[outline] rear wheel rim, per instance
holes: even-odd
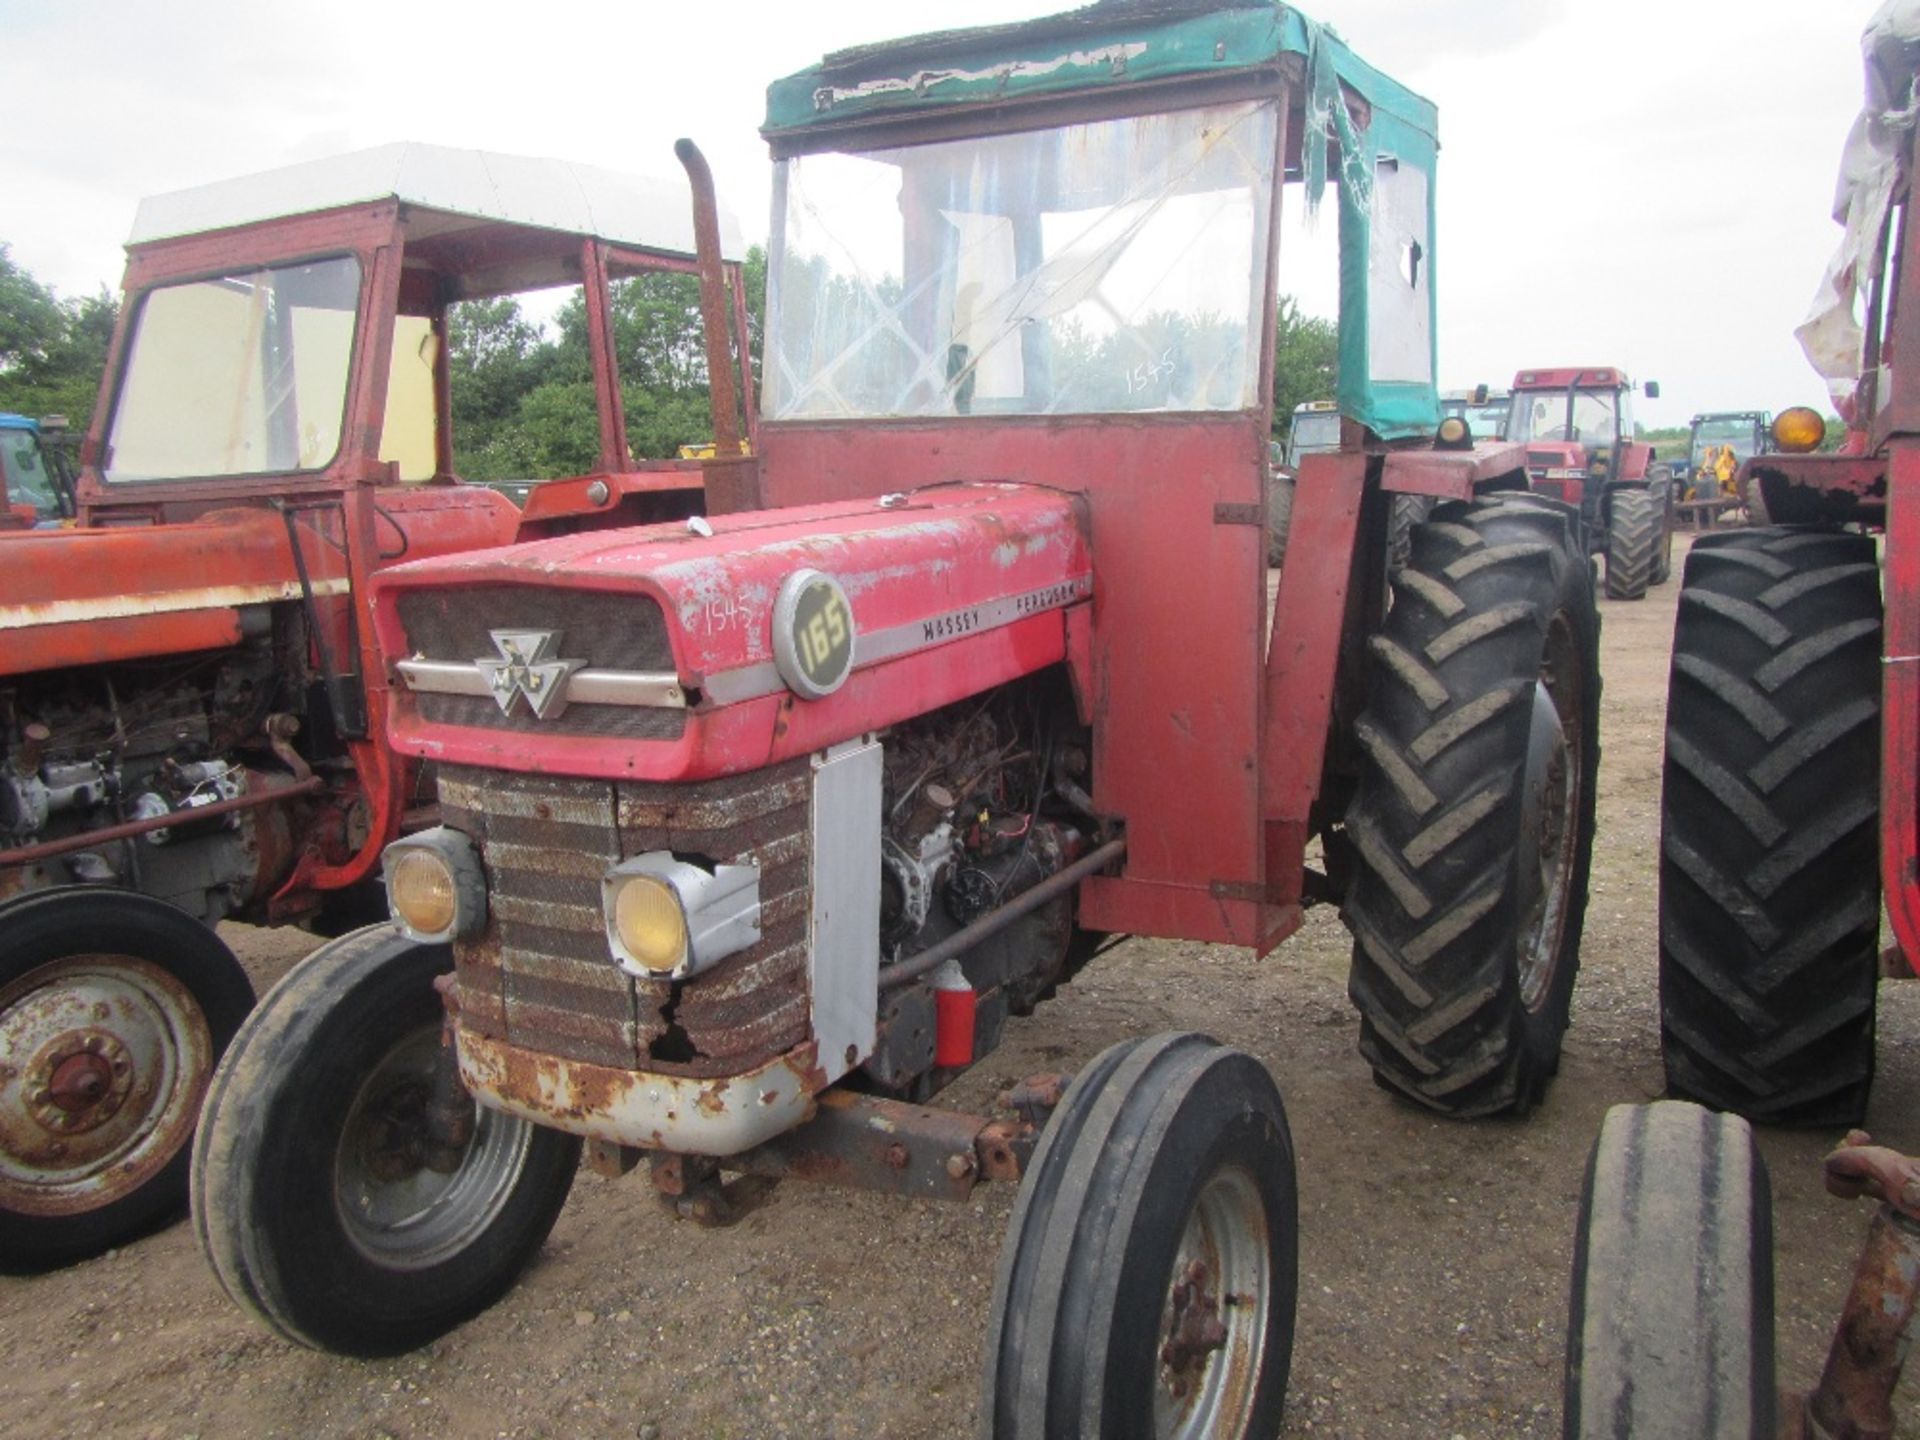
[[[1548,628],[1546,652],[1535,696],[1535,710],[1522,782],[1526,796],[1519,858],[1523,909],[1517,960],[1517,975],[1522,1006],[1530,1013],[1539,1013],[1552,995],[1564,948],[1579,834],[1584,745],[1577,644],[1566,616],[1557,614]]]
[[[29,1216],[58,1217],[95,1212],[134,1194],[175,1158],[192,1132],[215,1063],[210,1028],[199,1002],[180,979],[159,966],[129,954],[82,954],[41,966],[0,990],[0,1207]]]
[[[441,1050],[441,1022],[435,1021],[405,1036],[381,1058],[355,1096],[343,1128],[334,1166],[334,1202],[347,1238],[364,1256],[387,1269],[421,1270],[443,1262],[466,1250],[492,1225],[511,1196],[525,1165],[536,1128],[525,1120],[477,1107],[471,1136],[456,1165],[446,1173],[428,1166],[421,1153],[426,1141],[425,1112]]]
[[[1161,1312],[1153,1399],[1154,1435],[1162,1440],[1187,1440],[1243,1434],[1251,1423],[1263,1373],[1273,1276],[1265,1202],[1251,1172],[1231,1165],[1212,1174],[1194,1201],[1178,1247]]]

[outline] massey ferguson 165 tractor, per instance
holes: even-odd
[[[1433,379],[1434,111],[1289,6],[1132,2],[842,52],[770,89],[766,128],[776,167],[759,446],[739,499],[693,522],[583,535],[384,571],[374,611],[396,749],[436,763],[442,824],[389,845],[384,865],[395,920],[322,947],[261,1002],[218,1072],[194,1153],[194,1220],[227,1294],[288,1339],[356,1354],[416,1347],[498,1297],[541,1243],[570,1186],[583,1139],[597,1168],[635,1167],[694,1215],[725,1205],[725,1172],[829,1181],[957,1200],[989,1178],[1022,1185],[996,1282],[980,1428],[998,1436],[1275,1434],[1287,1380],[1296,1291],[1295,1162],[1279,1094],[1262,1065],[1199,1034],[1141,1036],[1007,1093],[1005,1113],[959,1114],[926,1103],[1114,935],[1168,936],[1273,950],[1317,901],[1344,907],[1364,1054],[1384,1086],[1460,1117],[1528,1109],[1556,1070],[1584,918],[1597,756],[1596,604],[1575,510],[1525,491],[1522,453],[1439,423]],[[1267,598],[1266,509],[1280,197],[1332,181],[1344,250],[1339,403],[1368,445],[1302,460],[1276,600]],[[1398,493],[1439,498],[1402,571],[1386,574],[1387,513]]]
[[[1515,378],[1505,438],[1526,445],[1526,461],[1534,492],[1556,497],[1579,507],[1590,552],[1605,555],[1605,585],[1608,598],[1642,599],[1650,585],[1664,583],[1671,573],[1673,503],[1671,467],[1658,462],[1653,448],[1635,440],[1631,409],[1634,385],[1622,371],[1605,367],[1523,370]],[[1657,381],[1644,386],[1649,399],[1659,396]]]
[[[269,923],[363,924],[386,842],[433,819],[418,757],[394,757],[385,743],[386,671],[375,656],[367,580],[387,564],[575,529],[687,514],[701,508],[701,467],[629,459],[608,318],[608,288],[627,275],[694,271],[694,213],[686,183],[638,180],[554,161],[399,145],[146,200],[134,225],[122,315],[78,486],[77,527],[0,534],[0,1269],[46,1267],[105,1246],[184,1203],[188,1139],[214,1066],[254,997],[238,963],[210,926],[228,916]],[[458,302],[567,285],[584,291],[601,437],[600,473],[541,486],[523,516],[503,495],[453,482],[447,307]],[[738,285],[739,242],[730,229],[723,250]]]

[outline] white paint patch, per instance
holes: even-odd
[[[28,604],[0,606],[0,630],[19,630],[54,624],[91,622],[286,601],[300,598],[303,590],[297,581],[274,584],[216,587]],[[345,578],[314,580],[311,590],[316,597],[346,594],[350,584]]]

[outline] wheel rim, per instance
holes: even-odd
[[[388,1269],[417,1270],[436,1265],[467,1248],[497,1218],[525,1164],[535,1127],[526,1121],[477,1106],[471,1137],[457,1159],[445,1170],[430,1165],[426,1114],[441,1050],[441,1025],[437,1021],[410,1034],[385,1055],[356,1095],[343,1130],[335,1161],[335,1204],[348,1239],[368,1258]]]
[[[1523,783],[1522,831],[1518,857],[1522,918],[1517,966],[1521,1002],[1530,1013],[1542,1010],[1552,992],[1564,945],[1578,842],[1584,745],[1581,720],[1577,647],[1564,615],[1556,615],[1549,629],[1546,657],[1535,693]]]
[[[139,1190],[177,1155],[193,1130],[214,1062],[210,1028],[199,1004],[181,980],[149,961],[122,954],[85,954],[42,965],[0,991],[0,1206],[17,1213],[50,1218],[97,1211]]]
[[[1266,1209],[1252,1174],[1231,1166],[1209,1177],[1189,1212],[1162,1307],[1154,1400],[1154,1435],[1183,1439],[1244,1433],[1251,1420],[1263,1372],[1272,1284]]]

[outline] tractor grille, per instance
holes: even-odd
[[[1549,467],[1561,465],[1564,458],[1557,452],[1529,450],[1527,454],[1527,463],[1532,466]]]
[[[480,843],[489,880],[490,916],[483,936],[456,946],[462,1024],[540,1053],[602,1065],[704,1077],[738,1073],[796,1045],[808,1035],[807,946],[810,870],[809,767],[804,758],[766,771],[693,784],[569,780],[445,766],[438,774],[444,820]],[[761,867],[762,935],[759,944],[686,983],[638,982],[614,965],[605,936],[600,884],[605,871],[621,858],[657,849]]]
[[[559,655],[602,669],[667,673],[675,669],[664,613],[652,597],[589,590],[490,585],[441,589],[409,589],[400,595],[398,605],[409,652],[428,659],[464,663],[498,654],[489,632],[496,629],[548,630],[560,634]],[[684,733],[686,712],[678,708],[572,704],[559,715],[541,721],[522,704],[505,714],[491,697],[437,694],[422,691],[412,697],[425,720],[462,727],[547,735],[582,735],[645,740],[672,740]]]

